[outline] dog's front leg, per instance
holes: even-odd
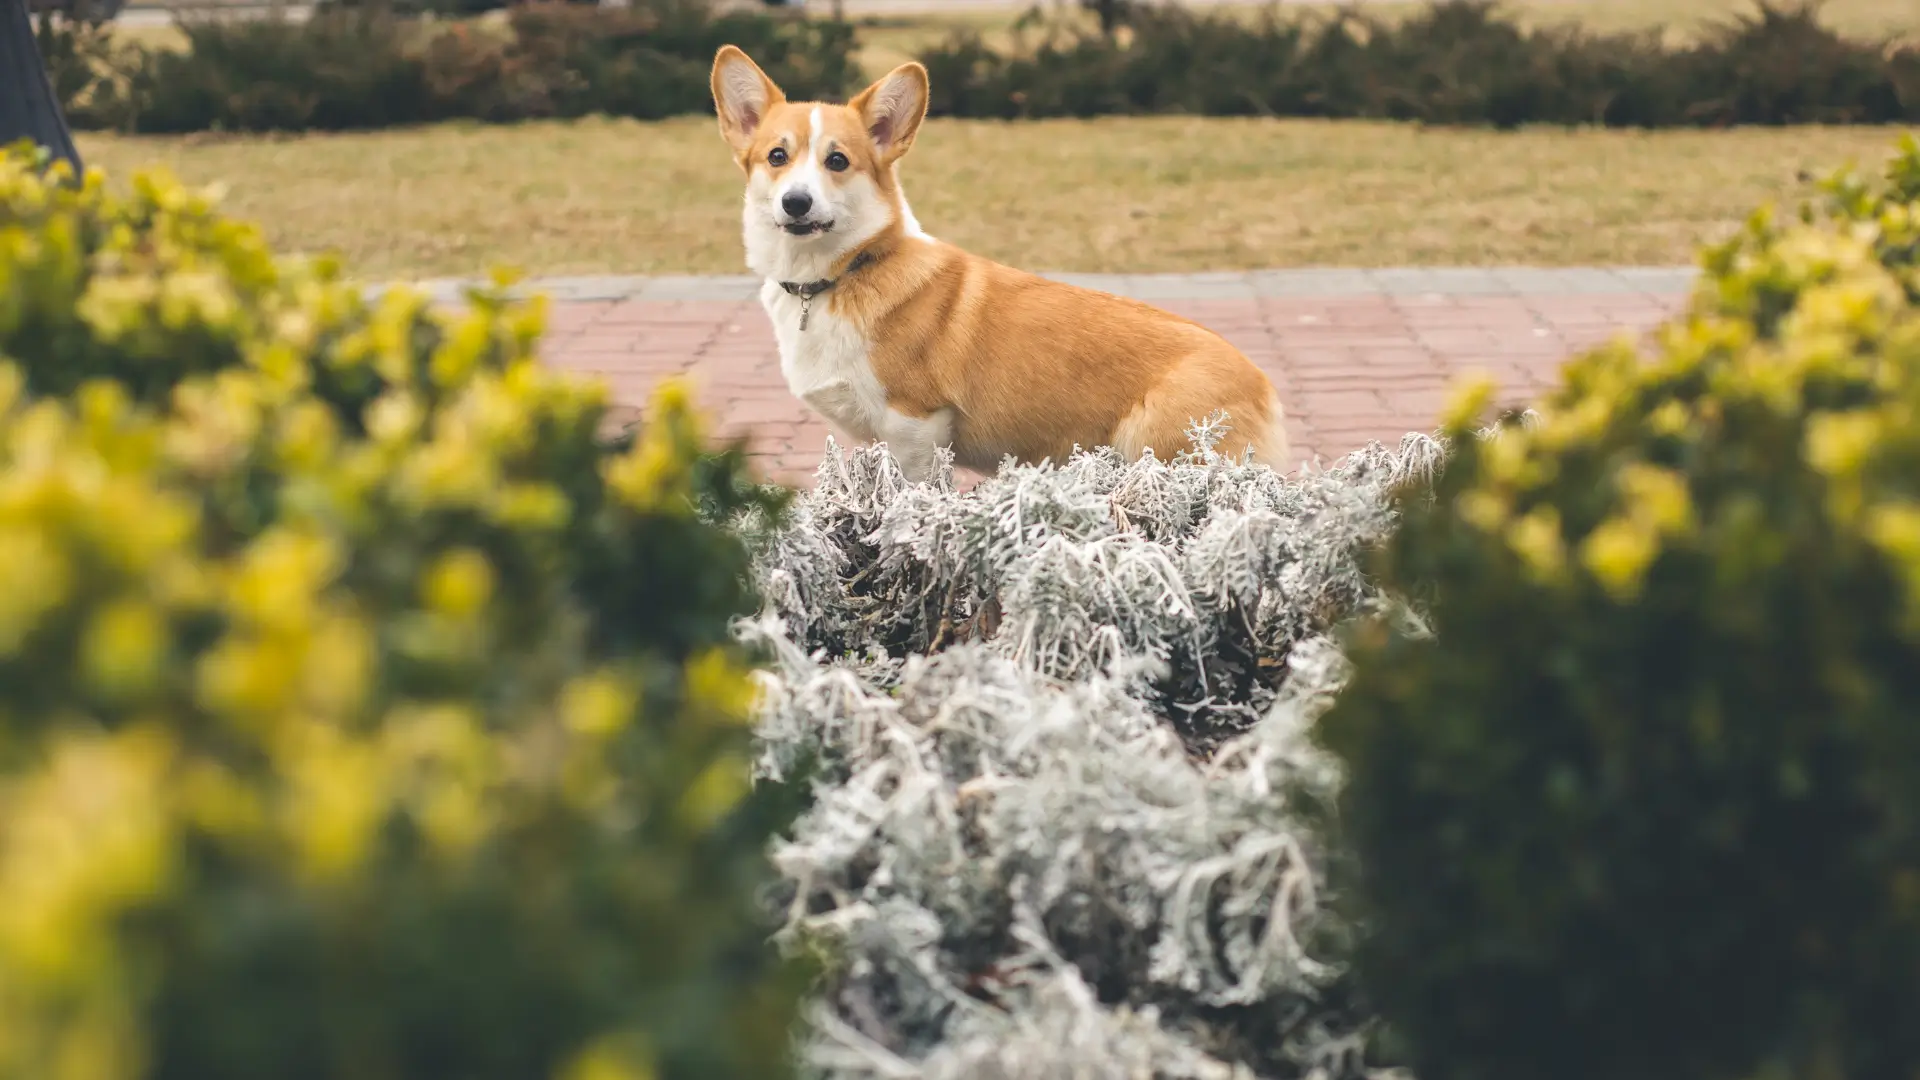
[[[875,409],[869,398],[878,397],[878,392],[864,396],[848,381],[837,380],[812,387],[799,394],[801,400],[827,421],[830,428],[847,446],[854,446],[869,443],[880,437],[870,419]]]
[[[954,412],[949,408],[937,409],[923,416],[911,416],[890,407],[882,419],[880,435],[909,481],[925,482],[933,480],[938,464],[938,448],[951,445]]]

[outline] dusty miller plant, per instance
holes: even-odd
[[[963,494],[946,466],[933,483],[907,483],[882,448],[829,449],[816,481],[779,530],[759,530],[756,576],[767,606],[738,631],[770,656],[760,707],[760,775],[783,779],[807,762],[816,801],[772,854],[782,876],[783,943],[836,958],[802,1041],[807,1067],[831,1078],[1336,1078],[1364,1074],[1369,1019],[1342,967],[1344,927],[1324,909],[1324,855],[1291,800],[1329,796],[1338,776],[1303,736],[1345,675],[1330,632],[1363,611],[1413,619],[1368,584],[1360,559],[1394,525],[1393,493],[1431,474],[1445,450],[1436,439],[1410,434],[1393,450],[1374,444],[1325,468],[1286,474],[1216,455],[1219,420],[1195,426],[1198,451],[1166,462],[1088,451],[1059,467],[1008,466]]]

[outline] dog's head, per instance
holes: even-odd
[[[893,165],[908,152],[927,110],[927,71],[916,62],[900,66],[843,105],[788,101],[778,86],[739,48],[727,44],[717,54],[711,78],[721,132],[747,177],[744,223],[750,263],[757,247],[776,247],[796,255],[804,253],[828,257],[855,247],[902,219]]]

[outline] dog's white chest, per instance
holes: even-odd
[[[826,297],[815,298],[807,315],[805,330],[800,329],[803,303],[771,281],[764,283],[760,299],[773,325],[780,354],[782,373],[792,393],[849,436],[864,442],[878,439],[887,410],[886,395],[870,365],[868,342],[854,325],[829,313]]]

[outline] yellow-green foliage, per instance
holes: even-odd
[[[1920,145],[1909,139],[1880,182],[1838,178],[1826,209],[1786,224],[1760,215],[1744,234],[1709,252],[1694,305],[1649,354],[1621,344],[1575,361],[1532,427],[1512,424],[1484,442],[1468,436],[1486,397],[1469,394],[1449,423],[1459,447],[1428,499],[1415,499],[1382,564],[1388,585],[1419,599],[1432,634],[1371,626],[1356,641],[1354,680],[1319,728],[1349,769],[1340,818],[1358,866],[1357,901],[1368,928],[1357,963],[1424,1079],[1704,1080],[1762,1075],[1913,1077],[1920,1063],[1920,556]]]
[[[748,791],[748,677],[727,638],[727,619],[745,606],[741,545],[710,520],[764,498],[742,483],[738,455],[706,457],[683,391],[665,389],[637,438],[603,442],[604,390],[544,370],[533,357],[542,311],[486,292],[452,316],[402,290],[369,306],[325,264],[275,261],[253,228],[218,216],[208,198],[147,175],[118,197],[94,174],[72,187],[43,179],[29,153],[0,156],[0,1077],[39,1080],[314,1078],[754,1077],[781,1075],[797,976],[768,955],[752,895],[780,809]]]

